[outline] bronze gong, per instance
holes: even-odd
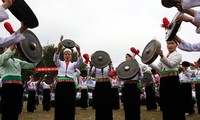
[[[41,74],[36,72],[36,73],[33,74],[34,81],[36,81],[40,80],[41,76]]]
[[[62,41],[62,45],[66,48],[71,48],[75,47],[75,42],[73,40],[69,39],[66,39]]]
[[[142,83],[147,84],[151,83],[152,79],[152,74],[148,72],[144,72],[143,74],[143,78],[141,80]]]
[[[81,69],[80,72],[80,76],[85,77],[89,74],[88,73],[87,68],[83,69]]]
[[[27,61],[33,63],[38,63],[42,58],[42,47],[40,43],[40,42],[35,34],[29,30],[26,30],[25,34],[24,32],[25,39],[21,41],[17,44],[17,48],[21,56]]]
[[[182,22],[181,21],[177,22],[175,21],[177,16],[182,13],[178,12],[177,12],[173,19],[170,23],[167,30],[165,38],[167,42],[168,41],[173,40],[177,33],[177,32],[179,29]]]
[[[119,65],[117,68],[116,72],[118,77],[123,80],[130,80],[136,76],[139,71],[140,68],[138,63],[135,59],[134,61],[125,61],[120,64]]]
[[[103,68],[107,66],[110,62],[111,60],[109,54],[107,52],[99,50],[100,51],[97,51],[94,53],[93,54],[91,57],[91,61],[93,65],[97,68]]]
[[[169,8],[170,8],[176,5],[178,1],[179,0],[161,0],[161,3],[164,7]]]
[[[45,83],[50,85],[51,84],[54,82],[53,77],[49,75],[47,75],[46,77],[45,75],[44,81]]]
[[[161,43],[158,41],[154,39],[150,41],[145,47],[142,53],[141,59],[144,64],[151,64],[158,56],[156,53],[157,50],[160,49],[161,49]]]

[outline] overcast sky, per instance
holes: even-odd
[[[165,38],[165,30],[160,27],[163,18],[166,17],[171,21],[177,12],[177,8],[167,8],[163,7],[160,0],[26,0],[26,2],[31,8],[37,17],[39,22],[39,26],[30,30],[36,34],[42,45],[54,44],[57,46],[60,36],[64,34],[64,39],[71,39],[80,45],[82,54],[86,53],[91,54],[98,50],[102,50],[107,52],[110,56],[113,62],[114,66],[118,66],[122,62],[124,61],[126,53],[130,52],[130,48],[134,47],[140,50],[140,56],[144,48],[151,39],[155,38],[161,42],[164,53],[166,56],[167,52]],[[182,38],[193,43],[200,42],[199,34],[195,33],[195,28],[192,24],[183,22],[179,31],[177,34]],[[186,61],[192,62],[196,61],[200,56],[200,52],[185,52],[178,49],[178,50],[183,56],[183,60],[188,60]],[[8,11],[10,18],[8,21],[10,22],[15,30],[17,30],[21,23]],[[1,29],[0,33],[3,38],[9,35],[4,28],[1,22],[0,29]],[[141,63],[140,57],[137,56],[138,61]],[[155,62],[156,62],[160,59],[158,58]]]

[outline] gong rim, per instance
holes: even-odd
[[[161,0],[161,3],[164,7],[169,8],[170,8],[176,5],[178,1],[176,0]]]
[[[54,82],[53,79],[53,77],[49,75],[48,75],[46,76],[45,77],[44,83],[45,81],[45,83],[50,85],[51,84]]]
[[[118,77],[122,80],[130,80],[136,76],[140,69],[139,65],[137,61],[126,61],[122,62],[122,63],[118,65],[116,72]]]
[[[74,48],[75,46],[75,42],[73,40],[69,39],[66,39],[62,41],[62,45],[66,48]]]
[[[166,41],[170,41],[173,40],[177,33],[181,25],[182,21],[177,22],[175,21],[177,17],[180,13],[181,12],[177,12],[172,20],[169,25],[166,33],[165,39]]]
[[[161,43],[157,40],[154,39],[150,41],[145,47],[142,53],[141,59],[144,64],[151,64],[158,56],[156,53],[157,50],[160,49],[161,49]]]
[[[37,72],[33,74],[34,81],[36,81],[40,80],[41,76],[41,74]]]
[[[97,68],[104,68],[109,64],[111,60],[109,54],[107,52],[100,50],[98,51],[96,51],[93,55],[92,53],[91,60],[92,64]]]
[[[40,42],[35,34],[29,30],[26,30],[24,34],[25,38],[25,39],[21,41],[17,44],[17,48],[20,53],[20,54],[26,61],[34,63],[38,63],[42,58],[42,47],[40,43]]]

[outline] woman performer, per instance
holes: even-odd
[[[36,108],[36,95],[37,87],[40,82],[40,80],[35,80],[32,74],[30,77],[30,79],[27,83],[27,87],[28,89],[27,90],[29,95],[28,96],[27,107],[27,111],[30,112],[34,112],[34,111]]]
[[[195,90],[196,94],[197,106],[198,114],[200,114],[200,57],[196,63],[195,61],[195,66],[197,67],[197,71],[195,73],[196,80],[195,83]]]
[[[179,75],[181,86],[181,92],[183,103],[183,108],[186,116],[187,114],[187,116],[193,114],[195,112],[193,107],[192,94],[192,77],[191,79],[192,72],[190,72],[189,67],[190,67],[190,63],[186,61],[183,61],[181,64],[180,69],[179,67],[180,71]]]
[[[156,102],[155,91],[155,87],[156,81],[153,81],[156,79],[153,79],[153,73],[150,71],[145,71],[150,74],[151,74],[152,77],[148,79],[151,79],[151,82],[145,85],[146,99],[146,105],[147,111],[154,110],[158,109],[157,108]]]
[[[141,67],[140,69],[135,77],[130,80],[124,80],[124,85],[122,89],[122,97],[124,108],[125,116],[125,120],[138,120],[142,119],[140,117],[140,93],[141,93],[139,80],[143,78],[143,75]],[[126,61],[138,62],[137,61],[135,58],[135,54],[131,53],[127,53],[125,57]]]
[[[45,81],[45,77],[47,77],[47,75],[45,75],[44,78],[40,83],[41,87],[42,85],[43,97],[43,101],[42,102],[43,106],[43,110],[44,112],[48,112],[51,108],[51,104],[50,101],[51,103],[51,98],[50,94],[51,90],[51,85],[47,84]]]
[[[119,78],[117,77],[116,70],[115,72],[114,70],[109,73],[110,80],[111,78],[111,82],[112,88],[111,86],[112,90],[111,88],[112,92],[112,108],[113,110],[117,110],[120,109],[119,96]]]
[[[64,53],[64,61],[63,61],[59,59],[61,50],[62,48],[62,38],[61,36],[61,41],[59,42],[57,50],[54,55],[53,60],[55,64],[58,68],[58,75],[55,93],[55,120],[74,120],[75,118],[75,102],[76,94],[74,77],[74,73],[75,71],[83,61],[79,45],[76,44],[75,46],[78,53],[78,60],[75,62],[71,62],[72,57],[72,53],[71,49],[66,48],[63,53]]]
[[[88,108],[88,90],[87,81],[88,77],[87,76],[85,77],[80,76],[79,79],[79,86],[81,94],[80,103],[80,107],[84,109],[84,110]]]
[[[15,55],[16,49],[14,44],[7,49],[5,49],[4,53],[0,55],[0,72],[2,75],[2,106],[2,119],[0,120],[18,120],[18,115],[20,110],[23,94],[23,89],[21,73],[21,69],[30,69],[34,68],[37,64],[38,63],[29,63],[16,58],[13,58],[14,53]]]
[[[95,112],[95,119],[98,120],[113,120],[112,104],[111,101],[111,85],[110,80],[108,75],[111,70],[111,61],[106,67],[101,69],[99,68],[94,67],[91,63],[90,66],[91,66],[90,75],[92,75],[94,73],[96,77],[96,81],[94,95],[94,99],[93,97],[95,104],[94,102]]]
[[[160,71],[161,76],[160,81],[160,99],[161,107],[163,115],[163,120],[185,120],[185,115],[183,110],[182,107],[183,106],[180,93],[181,93],[180,88],[179,73],[178,69],[179,65],[182,60],[182,55],[176,51],[177,45],[178,45],[176,41],[174,40],[170,40],[172,41],[167,41],[167,48],[169,53],[168,54],[166,57],[163,55],[163,51],[159,49],[159,50],[155,53],[161,57],[160,61],[157,65],[153,64],[151,64],[148,66],[158,71]]]

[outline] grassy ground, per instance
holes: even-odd
[[[42,107],[41,102],[35,111],[34,113],[30,113],[26,112],[26,102],[24,102],[23,110],[23,114],[19,116],[19,120],[54,120],[54,108],[53,108],[48,112],[44,112],[42,111]],[[87,108],[89,109],[84,110],[79,107],[77,107],[76,110],[76,117],[75,115],[76,120],[95,120],[95,112],[93,108],[92,110],[92,107]],[[146,107],[145,106],[141,106],[141,120],[162,120],[162,115],[158,107],[158,110],[154,111],[146,111]],[[124,120],[124,115],[123,106],[120,106],[120,110],[113,110],[113,120]],[[200,115],[198,114],[197,113],[196,107],[195,106],[196,113],[193,115],[185,117],[188,118],[185,120],[200,120]],[[0,116],[1,118],[1,113]]]

